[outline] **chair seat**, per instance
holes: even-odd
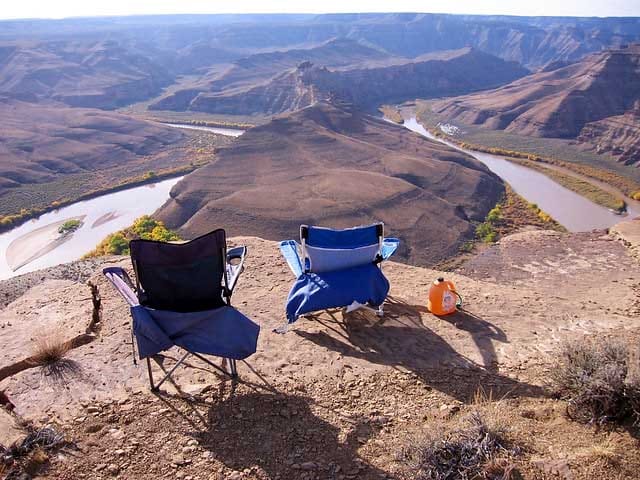
[[[152,309],[139,305],[131,307],[133,319],[133,329],[141,358],[149,357],[168,349],[175,345],[183,348],[187,351],[239,360],[244,359],[255,353],[260,327],[236,309],[226,306],[212,310],[196,312],[177,312]]]
[[[376,265],[371,263],[335,271],[315,273],[306,273],[297,278],[289,294],[286,307],[287,321],[292,324],[299,316],[315,311],[331,308],[343,307],[349,305],[354,301],[376,307],[383,303],[389,291],[390,286],[388,281],[381,271]]]

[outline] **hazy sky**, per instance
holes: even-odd
[[[0,18],[59,18],[79,16],[191,13],[282,13],[375,12],[385,11],[465,13],[480,14],[536,15],[599,16],[640,16],[640,0],[455,0],[451,1],[411,0],[266,0],[89,0],[2,0],[0,11]]]

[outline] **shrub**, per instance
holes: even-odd
[[[633,193],[632,198],[635,200],[639,200],[640,202],[640,191],[636,191],[638,192]]]
[[[490,223],[494,224],[501,219],[501,207],[502,206],[498,205],[492,209],[488,214],[486,218],[486,220]]]
[[[498,236],[497,232],[493,231],[490,231],[483,239],[483,241],[486,243],[493,243],[497,241],[497,236]]]
[[[178,236],[175,232],[167,229],[160,221],[159,224],[155,226],[151,232],[150,236],[152,240],[167,242],[180,240]]]
[[[538,217],[543,221],[547,223],[551,222],[552,221],[552,217],[548,214],[540,210],[538,212]]]
[[[460,246],[459,250],[462,252],[468,253],[473,251],[474,246],[474,242],[470,241],[466,241]]]
[[[141,239],[167,242],[174,241],[179,241],[180,237],[174,231],[167,229],[163,222],[156,220],[149,216],[145,215],[135,220],[132,226],[120,231],[111,234],[101,241],[93,251],[86,255],[86,257],[92,257],[106,255],[127,255],[130,253],[129,248],[129,242],[134,239],[142,238]]]
[[[627,206],[625,201],[620,199],[618,199],[614,201],[613,205],[613,209],[618,212],[623,212],[625,211]]]
[[[567,413],[573,419],[587,423],[600,424],[608,422],[623,422],[630,420],[636,425],[640,425],[640,380],[638,355],[632,355],[629,348],[625,343],[609,339],[600,339],[596,342],[583,339],[565,344],[562,349],[558,363],[553,370],[552,381],[559,396],[568,401]]]
[[[135,233],[142,238],[150,234],[154,227],[159,223],[148,215],[145,215],[135,220],[131,228]]]
[[[107,253],[117,255],[125,255],[129,254],[129,243],[122,232],[117,232],[108,237],[108,243],[107,241],[108,248]]]
[[[398,456],[398,460],[404,464],[411,472],[410,477],[416,480],[448,480],[495,479],[508,480],[512,478],[513,466],[508,458],[517,452],[507,447],[504,437],[504,431],[498,428],[491,428],[477,411],[469,417],[464,428],[448,434],[441,432],[431,432],[422,440],[403,449]]]
[[[476,227],[476,234],[479,239],[486,243],[492,243],[496,241],[497,237],[497,232],[494,231],[491,222],[483,222]]]
[[[29,428],[30,432],[19,444],[15,444],[7,448],[0,445],[0,472],[1,478],[12,479],[35,478],[47,464],[49,459],[49,452],[54,452],[64,447],[69,445],[65,440],[63,435],[52,427],[49,426],[36,430]]]
[[[58,233],[63,234],[75,231],[76,230],[82,225],[82,221],[75,219],[65,221],[62,225],[61,224],[58,228]]]

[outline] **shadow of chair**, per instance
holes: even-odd
[[[270,386],[263,386],[240,380],[228,380],[220,383],[214,396],[187,396],[160,391],[155,396],[191,429],[190,433],[211,456],[231,470],[240,471],[251,470],[257,478],[308,478],[323,478],[332,479],[347,474],[350,478],[369,479],[378,479],[387,477],[385,472],[368,463],[359,456],[358,449],[379,431],[380,426],[362,417],[346,416],[314,402],[313,398],[281,392]],[[340,428],[320,416],[318,412],[323,412],[347,429],[346,435],[341,435]]]
[[[386,474],[359,457],[358,450],[363,442],[372,437],[379,430],[363,418],[350,419],[346,436],[340,441],[340,429],[315,413],[313,399],[302,396],[282,393],[264,393],[254,392],[216,396],[209,408],[207,427],[196,434],[201,446],[209,451],[214,458],[233,470],[253,469],[257,477],[262,478],[258,471],[268,478],[308,478],[334,478],[347,474],[350,478],[369,479],[385,478]]]
[[[469,333],[483,359],[483,366],[487,369],[497,372],[498,368],[498,361],[495,349],[494,342],[508,343],[506,335],[502,329],[466,310],[459,310],[456,312],[446,316],[439,316],[438,318],[451,324],[458,329]]]
[[[372,363],[409,371],[421,378],[424,383],[463,402],[470,402],[480,388],[496,397],[513,396],[543,396],[544,392],[540,387],[516,380],[499,373],[496,367],[496,353],[491,340],[506,341],[506,337],[502,331],[491,324],[467,312],[460,312],[450,320],[457,327],[470,332],[475,343],[480,350],[485,365],[481,365],[457,351],[440,336],[423,323],[420,314],[427,312],[426,307],[412,305],[392,296],[385,304],[385,319],[373,318],[365,312],[353,312],[340,319],[333,310],[312,318],[324,327],[324,331],[309,332],[297,327],[294,333],[320,346],[337,352],[346,357],[357,358]]]

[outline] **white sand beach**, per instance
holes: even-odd
[[[58,232],[58,229],[61,225],[70,220],[77,220],[82,222],[86,216],[82,216],[70,217],[41,227],[13,240],[9,245],[6,252],[6,256],[7,262],[10,268],[15,271],[42,256],[50,252],[73,237],[74,231],[63,235]]]

